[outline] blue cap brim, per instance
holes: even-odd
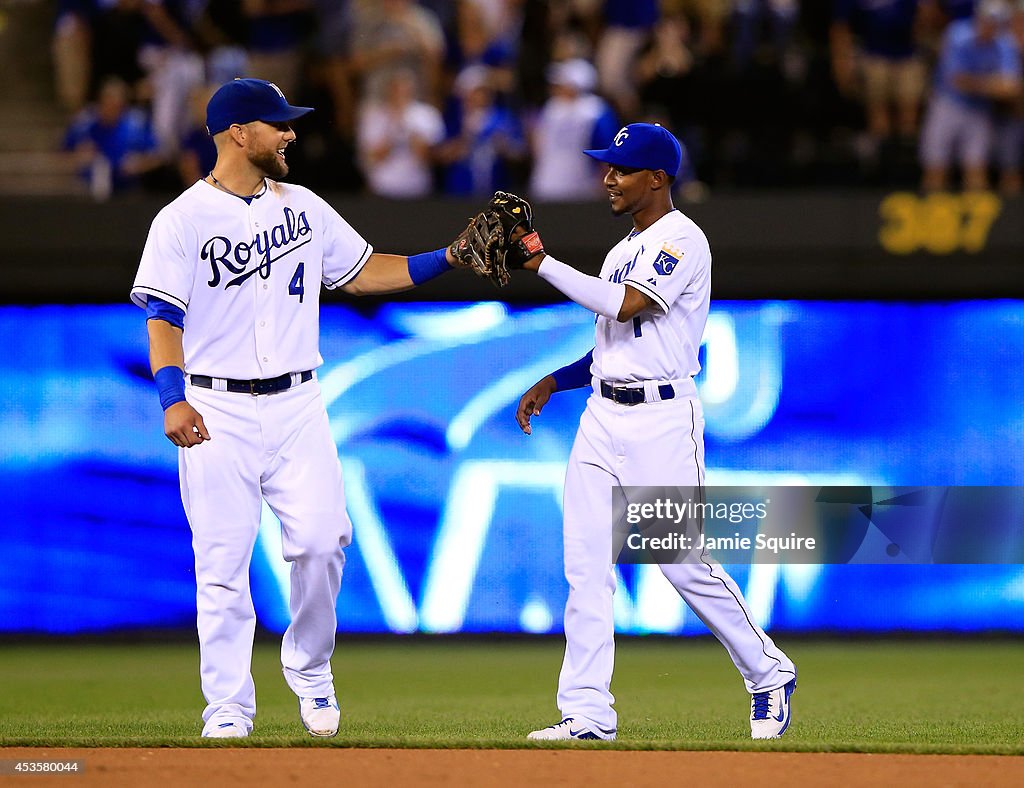
[[[676,168],[676,172],[670,171],[664,167],[652,166],[652,162],[645,165],[640,164],[633,159],[627,152],[619,150],[615,148],[609,149],[595,149],[583,150],[584,154],[598,161],[611,165],[619,166],[637,170],[645,169],[654,171],[660,169],[664,170],[669,175],[673,178],[677,176],[679,165]]]
[[[584,154],[596,160],[607,164],[625,167],[630,169],[639,170],[644,169],[655,170],[664,168],[648,166],[641,166],[634,161],[625,153],[614,149],[601,149],[583,150]],[[669,175],[675,176],[675,173],[669,173]]]
[[[582,150],[584,154],[600,162],[611,164],[625,165],[625,161],[617,160],[614,150],[602,149],[591,149],[589,150]]]
[[[267,122],[281,122],[294,120],[305,115],[315,110],[314,108],[289,105],[277,112],[267,114],[255,119]]]

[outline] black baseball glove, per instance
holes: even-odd
[[[489,278],[498,288],[507,285],[510,279],[510,270],[522,268],[526,261],[544,251],[539,235],[534,231],[532,207],[526,200],[512,193],[497,191],[484,210],[471,219],[467,227],[451,245],[450,250],[459,265],[471,268],[477,275]]]

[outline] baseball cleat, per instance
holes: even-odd
[[[568,716],[556,724],[530,733],[527,737],[530,740],[547,741],[570,740],[589,740],[610,741],[615,740],[616,734],[615,730],[607,731],[601,729],[593,730],[580,723],[576,723],[574,718]]]
[[[319,698],[299,698],[300,719],[306,730],[314,737],[332,737],[337,734],[340,720],[340,709],[335,696],[331,696]]]
[[[247,729],[239,723],[235,722],[223,722],[218,724],[215,723],[207,725],[202,734],[202,738],[241,738],[248,737],[249,733]]]
[[[752,694],[751,705],[750,725],[752,739],[773,739],[781,737],[790,725],[792,714],[790,698],[796,687],[795,678],[784,686],[774,690],[756,693]]]

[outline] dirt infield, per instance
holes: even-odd
[[[1024,785],[1024,758],[1009,756],[977,756],[719,752],[556,751],[552,750],[429,750],[324,748],[288,749],[70,749],[0,748],[0,759],[9,773],[12,761],[84,761],[84,769],[76,775],[2,774],[0,785],[87,787],[190,786],[274,786],[339,783],[347,786],[525,786],[624,785],[660,787],[673,782],[696,783],[705,788],[742,785],[751,780],[800,786],[841,784],[846,788],[857,786],[1012,786]]]

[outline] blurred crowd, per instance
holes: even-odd
[[[132,189],[168,190],[187,186],[211,170],[216,153],[203,125],[205,103],[216,86],[238,75],[274,81],[293,103],[317,107],[297,128],[299,143],[290,159],[297,180],[318,189],[367,192],[400,200],[433,194],[486,195],[497,189],[522,189],[536,200],[581,200],[599,194],[600,180],[581,148],[605,147],[622,124],[643,120],[664,123],[682,139],[688,154],[676,186],[683,199],[700,199],[709,188],[866,186],[982,189],[996,186],[1009,195],[1020,191],[1024,129],[1021,52],[1024,47],[1024,0],[59,0],[53,35],[55,90],[70,119],[65,142],[97,197]]]

